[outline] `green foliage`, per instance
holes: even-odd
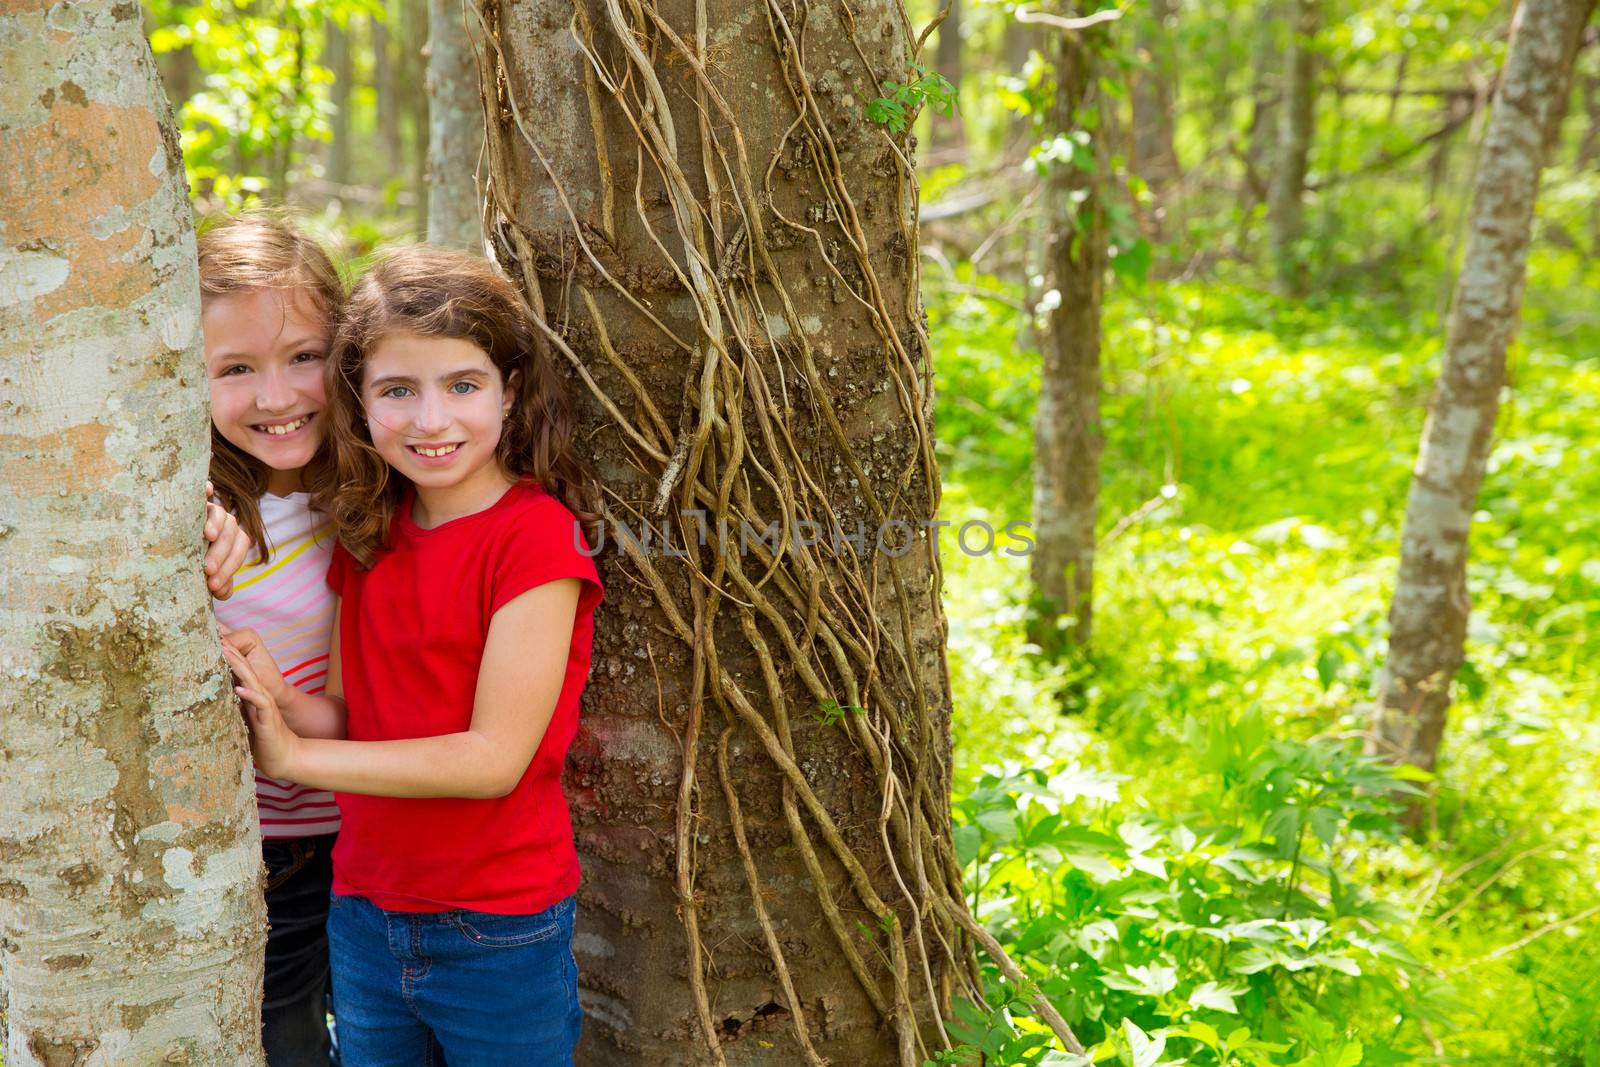
[[[1471,577],[1475,620],[1440,778],[1390,774],[1359,756],[1359,736],[1378,664],[1405,488],[1440,342],[1431,315],[1404,318],[1393,301],[1329,296],[1320,308],[1216,284],[1114,291],[1107,310],[1103,531],[1154,505],[1101,547],[1093,654],[1046,661],[1025,641],[1026,573],[1019,561],[946,554],[946,592],[957,715],[957,843],[982,918],[1071,1019],[1099,1062],[1132,1062],[1131,1023],[1165,1059],[1202,1065],[1439,1062],[1527,1065],[1595,1062],[1596,955],[1600,796],[1587,769],[1600,742],[1592,695],[1600,686],[1600,577],[1582,532],[1600,524],[1600,363],[1588,307],[1561,297],[1585,268],[1559,247],[1535,251],[1526,341],[1512,352],[1514,382],[1475,523]],[[1016,288],[962,265],[929,276],[946,512],[1001,524],[1029,513],[1029,438],[1038,356],[1017,339]],[[1037,1063],[1053,1047],[1019,995],[991,977],[988,1023],[951,1032],[958,1044],[1007,1048],[988,1062]],[[1394,790],[1436,790],[1425,841],[1398,837],[1390,812]]]
[[[936,112],[946,117],[953,117],[957,104],[957,93],[954,85],[945,77],[918,64],[911,64],[912,80],[906,83],[885,80],[883,87],[890,95],[875,99],[867,104],[865,114],[869,120],[885,127],[891,135],[897,135],[905,131],[925,105],[931,105]]]
[[[344,25],[355,14],[383,17],[381,0],[272,0],[266,4],[236,0],[145,0],[151,48],[158,56],[184,52],[202,76],[202,86],[185,100],[174,101],[180,119],[180,138],[193,196],[235,211],[249,200],[268,194],[280,199],[291,180],[307,165],[306,150],[310,143],[328,141],[332,73],[318,62],[328,20]]]

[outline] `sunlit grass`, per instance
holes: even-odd
[[[1199,782],[1183,721],[1257,706],[1284,736],[1338,735],[1364,726],[1374,670],[1381,663],[1405,494],[1441,344],[1436,333],[1369,307],[1291,308],[1259,294],[1214,287],[1115,299],[1108,313],[1104,533],[1123,525],[1099,557],[1095,648],[1088,662],[1044,663],[1024,640],[1025,559],[944,555],[956,705],[957,787],[1000,758],[1026,766],[1071,758],[1128,775],[1122,802],[1132,810],[1183,812]],[[1600,782],[1600,568],[1591,549],[1600,520],[1600,356],[1583,319],[1548,312],[1531,296],[1533,326],[1512,353],[1511,383],[1471,545],[1474,624],[1444,753],[1432,839],[1352,856],[1350,875],[1418,915],[1410,948],[1450,986],[1438,1009],[1453,1023],[1417,1030],[1414,1049],[1425,1061],[1594,1064],[1600,1016],[1600,913]],[[1002,306],[935,290],[930,299],[941,384],[939,427],[950,514],[1028,517],[1030,427],[1037,359],[1019,356],[1013,314]],[[1122,521],[1170,483],[1172,495],[1135,522]]]

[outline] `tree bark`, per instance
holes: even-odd
[[[1455,675],[1462,663],[1469,610],[1466,568],[1469,529],[1489,454],[1505,372],[1506,351],[1518,325],[1531,223],[1541,171],[1564,112],[1574,52],[1596,0],[1524,0],[1515,17],[1507,58],[1476,177],[1467,247],[1456,285],[1440,376],[1433,394],[1407,502],[1398,581],[1391,606],[1389,658],[1378,680],[1378,707],[1369,749],[1393,761],[1432,770],[1436,763]]]
[[[1245,137],[1246,216],[1268,196],[1269,184],[1267,173],[1278,146],[1278,115],[1283,86],[1282,0],[1259,0],[1255,8],[1254,38],[1251,62],[1251,118]]]
[[[468,14],[461,0],[429,0],[429,30],[427,81],[429,104],[429,132],[427,158],[428,241],[480,253],[483,247],[477,173],[483,142],[483,105],[479,91],[477,62],[467,20]]]
[[[939,26],[934,64],[935,70],[960,90],[963,77],[962,0],[947,0],[950,12]],[[940,163],[958,162],[966,159],[968,147],[964,116],[958,106],[949,117],[936,112],[931,116],[930,139],[930,157]]]
[[[400,172],[403,158],[403,148],[399,118],[399,105],[387,19],[391,16],[386,2],[384,16],[372,18],[369,23],[371,31],[371,45],[373,56],[373,80],[378,134],[387,164],[386,177],[391,177]]]
[[[939,1024],[952,990],[973,992],[975,974],[949,819],[950,706],[937,546],[923,525],[936,513],[940,487],[931,445],[932,367],[917,286],[916,192],[907,141],[864,117],[885,80],[907,81],[909,39],[896,5],[884,0],[844,7],[721,2],[660,8],[645,0],[508,0],[485,8],[491,225],[494,254],[549,326],[545,339],[575,377],[584,447],[598,460],[609,519],[653,529],[644,545],[609,528],[603,562],[608,591],[569,782],[585,875],[576,948],[587,1020],[581,1063],[919,1063],[943,1044]]]
[[[1098,107],[1094,56],[1105,31],[1092,29],[1082,34],[1058,34],[1053,127],[1062,135],[1087,130],[1090,140],[1074,144],[1074,153],[1089,153],[1089,162],[1056,160],[1049,171],[1052,210],[1049,255],[1055,297],[1044,346],[1040,396],[1034,424],[1034,529],[1037,545],[1029,563],[1040,609],[1033,636],[1046,650],[1060,646],[1062,639],[1086,647],[1091,639],[1096,526],[1102,444],[1099,413],[1101,384],[1100,350],[1102,290],[1107,258],[1107,233],[1102,192],[1106,162],[1101,123],[1086,120]]]
[[[1268,214],[1274,268],[1280,289],[1288,295],[1302,295],[1308,283],[1307,264],[1302,245],[1305,232],[1303,200],[1311,148],[1315,136],[1316,68],[1315,40],[1321,20],[1320,0],[1291,0],[1291,24],[1285,62],[1282,100],[1278,115],[1278,146],[1276,166],[1269,197]]]
[[[400,0],[399,55],[400,106],[411,135],[407,142],[415,200],[416,233],[424,235],[429,232],[428,195],[429,93],[427,84],[429,21],[429,0]],[[459,0],[455,6],[459,18],[465,18],[464,6]]]
[[[331,135],[327,156],[327,179],[338,185],[350,184],[350,159],[351,137],[350,106],[352,83],[354,77],[349,35],[345,27],[328,18],[325,24],[326,46],[326,65],[333,77],[329,92],[333,113],[330,119]]]
[[[1132,120],[1131,168],[1150,189],[1155,207],[1145,215],[1147,236],[1158,241],[1162,236],[1168,189],[1181,175],[1174,144],[1174,116],[1173,83],[1177,68],[1173,54],[1172,35],[1167,22],[1176,14],[1176,0],[1152,0],[1148,15],[1138,21],[1136,46],[1144,66],[1133,70],[1130,97]]]
[[[0,39],[30,42],[28,60],[8,67],[0,107],[0,219],[0,534],[5,590],[0,625],[0,997],[6,1067],[101,1063],[259,1064],[260,999],[265,923],[261,894],[260,840],[244,728],[231,696],[198,563],[208,436],[194,243],[179,146],[135,6],[101,1],[69,6],[11,5],[0,16]]]

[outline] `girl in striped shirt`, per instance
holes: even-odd
[[[260,551],[233,575],[232,595],[214,606],[224,631],[253,630],[295,687],[311,695],[323,691],[328,668],[334,600],[325,580],[335,540],[329,519],[310,508],[311,495],[331,473],[324,444],[324,364],[345,290],[339,274],[322,248],[292,227],[267,216],[247,215],[226,220],[204,231],[198,239],[204,350],[212,413],[211,479],[219,496]],[[257,773],[255,777],[267,876],[266,901],[269,922],[263,1002],[263,1041],[269,1067],[326,1067],[331,1058],[326,1013],[328,954],[325,928],[331,883],[330,856],[340,818],[332,794]],[[208,581],[215,594],[224,594],[227,562],[207,558]]]

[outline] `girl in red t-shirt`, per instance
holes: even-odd
[[[572,449],[573,421],[560,380],[519,295],[481,259],[420,246],[400,251],[372,268],[351,294],[329,366],[327,422],[339,478],[320,506],[336,520],[340,540],[327,579],[339,600],[327,689],[321,697],[292,689],[253,636],[224,639],[246,708],[255,761],[267,774],[335,792],[342,818],[328,927],[339,1043],[346,1067],[422,1061],[439,1053],[452,1065],[569,1064],[581,1022],[571,941],[578,863],[559,775],[575,730],[601,589],[579,522],[585,478]]]

